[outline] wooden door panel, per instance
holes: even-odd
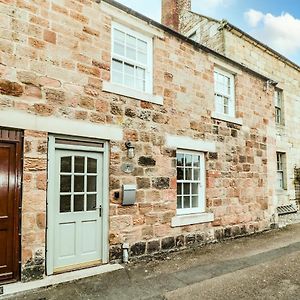
[[[19,183],[20,175],[19,177],[20,169],[20,140],[9,140],[11,134],[13,137],[17,136],[6,129],[4,133],[0,129],[0,246],[0,281],[14,280],[18,278],[19,262],[19,239],[18,230],[19,208]]]

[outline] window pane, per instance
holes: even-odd
[[[192,168],[185,168],[185,180],[192,180]]]
[[[177,166],[183,166],[184,162],[184,155],[182,154],[177,154]]]
[[[68,173],[72,172],[71,171],[71,159],[73,158],[69,157],[62,157],[61,160],[61,172]]]
[[[147,54],[139,51],[137,53],[137,61],[143,64],[147,64]]]
[[[113,70],[112,75],[112,82],[119,84],[123,84],[123,74],[119,72],[114,72]]]
[[[130,35],[126,35],[126,44],[127,46],[132,48],[136,48],[136,39],[135,37]]]
[[[97,176],[88,176],[87,179],[87,191],[90,192],[96,192],[96,182]]]
[[[185,166],[187,166],[191,167],[192,165],[192,155],[185,155]]]
[[[87,195],[87,211],[92,211],[96,210],[96,194],[92,194],[94,195]]]
[[[137,67],[136,70],[136,77],[139,79],[143,79],[144,81],[145,77],[145,69]]]
[[[189,183],[185,183],[183,184],[184,190],[184,195],[190,195],[190,184]]]
[[[114,53],[119,55],[124,56],[125,54],[125,49],[124,45],[117,42],[114,42]]]
[[[134,77],[129,76],[125,75],[124,78],[124,84],[129,87],[132,88],[134,88]]]
[[[181,197],[177,197],[177,208],[180,209],[182,208],[182,197],[180,196]]]
[[[80,211],[84,211],[84,195],[74,195],[74,211],[76,212]]]
[[[61,175],[60,178],[60,192],[71,192],[71,176]]]
[[[134,67],[133,65],[125,64],[124,65],[124,73],[133,77],[134,77]]]
[[[195,208],[199,206],[198,203],[198,198],[199,200],[198,196],[192,196],[192,207]]]
[[[177,168],[177,180],[183,180],[184,178],[184,169],[182,168]]]
[[[193,167],[195,168],[199,168],[200,166],[200,156],[193,155]]]
[[[185,196],[183,197],[184,203],[184,208],[190,208],[190,196]]]
[[[136,50],[134,48],[128,47],[126,49],[126,57],[133,60],[136,60]]]
[[[193,176],[194,174],[193,180],[200,180],[200,169],[193,169],[193,174],[194,172]]]
[[[84,192],[84,176],[74,176],[74,191],[77,192]]]
[[[126,64],[124,64],[124,84],[129,87],[134,88],[134,66]]]
[[[71,211],[71,195],[61,195],[60,198],[60,213],[72,212]]]
[[[177,183],[177,195],[182,195],[182,183]]]
[[[112,62],[112,69],[113,71],[117,71],[122,73],[123,71],[123,65],[122,61],[116,60],[114,59]]]
[[[137,79],[136,82],[136,89],[141,91],[145,91],[145,82],[146,81]]]
[[[199,193],[199,189],[197,188],[199,188],[199,184],[195,183],[197,184],[192,184],[192,193],[193,195],[197,195]]]
[[[125,40],[125,34],[121,31],[117,29],[114,29],[114,40],[124,44]]]
[[[85,157],[81,157],[77,156],[75,158],[75,173],[84,173]]]
[[[137,41],[137,46],[138,50],[140,50],[142,52],[147,53],[147,42],[143,41],[139,39]]]
[[[88,158],[87,161],[87,172],[90,173],[97,173],[97,160],[92,158]]]

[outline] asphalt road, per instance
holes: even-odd
[[[18,300],[78,300],[93,299],[108,300],[161,299],[173,300],[212,299],[233,300],[275,299],[300,300],[300,224],[285,228],[234,240],[227,241],[176,253],[168,254],[148,260],[141,260],[127,265],[121,270],[29,292],[2,298]]]

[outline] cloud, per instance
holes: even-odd
[[[216,12],[223,8],[227,8],[233,5],[236,1],[237,0],[193,0],[192,3],[192,10],[200,13],[201,14],[210,16],[214,16]]]
[[[244,17],[245,15],[246,20],[249,24],[252,27],[256,27],[260,21],[264,18],[264,14],[262,12],[254,10],[255,9],[250,9],[249,11],[245,12]]]
[[[252,9],[243,14],[247,22],[253,29],[253,34],[265,43],[271,46],[273,49],[278,51],[285,55],[289,56],[295,54],[300,51],[300,40],[299,36],[300,28],[300,19],[295,18],[291,14],[287,13],[283,13],[279,16],[275,16],[270,13],[264,14],[262,12],[253,10]]]

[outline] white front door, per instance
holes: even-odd
[[[49,200],[53,202],[54,215],[54,231],[53,272],[59,272],[65,270],[78,268],[100,263],[102,256],[102,224],[101,220],[103,187],[103,153],[97,152],[92,152],[55,149],[55,157],[54,190],[53,192],[54,198]]]

